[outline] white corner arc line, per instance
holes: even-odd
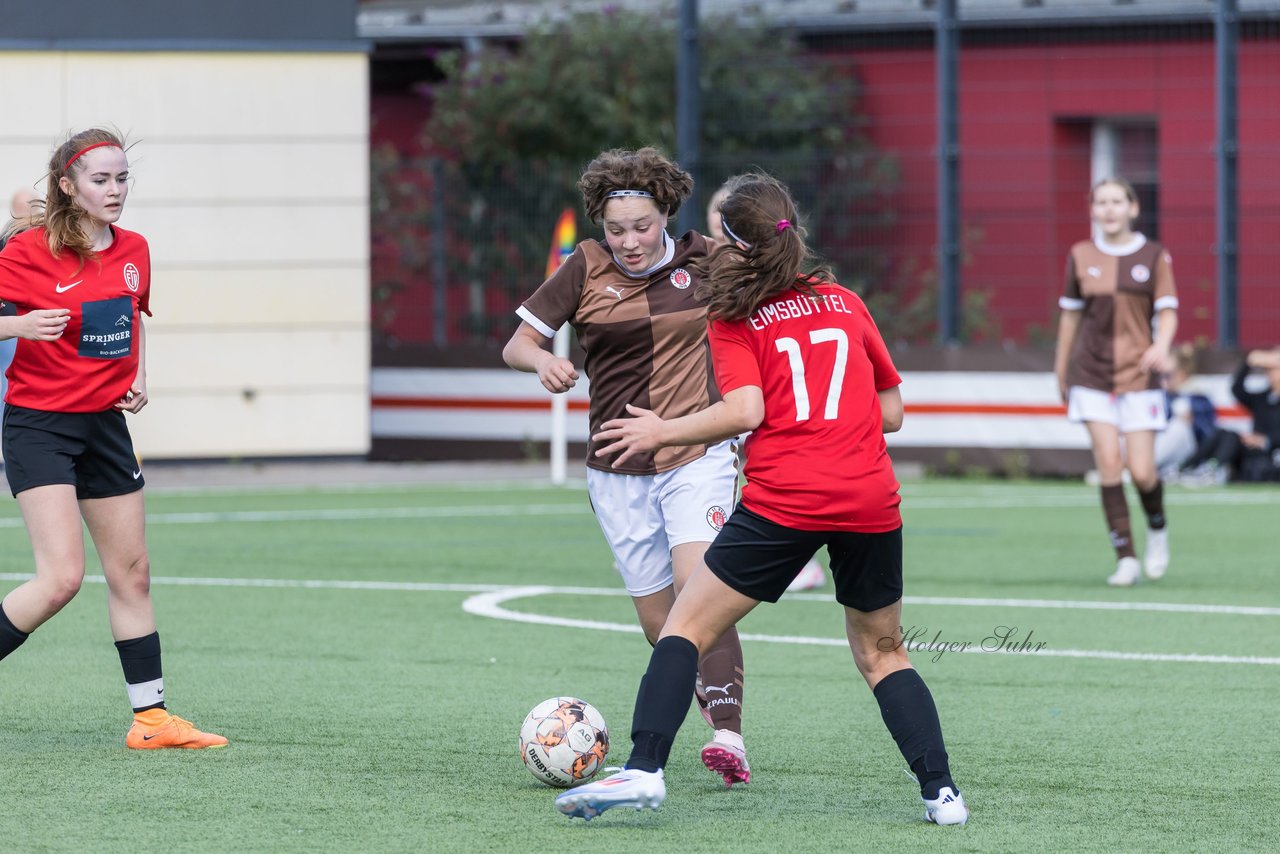
[[[462,605],[464,611],[477,616],[530,624],[641,634],[639,625],[556,617],[512,611],[502,607],[504,603],[516,599],[571,592],[575,589],[546,586],[509,587],[468,597]],[[1007,650],[988,650],[975,646],[954,651],[962,653],[1024,657],[1052,657],[1154,662],[1229,664],[1280,666],[1280,657],[1234,656],[1197,654],[1135,652],[1106,650],[1041,649],[1036,651],[1018,652]],[[848,645],[846,639],[740,633],[741,639],[750,641],[840,647]],[[931,651],[924,647],[920,652],[927,654]],[[585,589],[598,594],[606,591]]]

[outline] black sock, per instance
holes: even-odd
[[[131,706],[135,713],[155,708],[165,709],[160,643],[157,631],[146,636],[114,642],[119,654]]]
[[[890,674],[877,684],[873,693],[880,707],[883,720],[920,785],[922,796],[931,800],[936,799],[940,788],[946,785],[959,792],[951,778],[939,720],[934,702],[927,686],[915,670],[908,668]]]
[[[654,772],[664,767],[676,734],[687,713],[693,698],[698,664],[698,651],[694,644],[682,637],[668,635],[655,645],[648,668],[638,691],[632,726],[633,749],[625,768]]]
[[[29,637],[29,633],[24,632],[13,625],[4,611],[3,604],[0,602],[0,661],[15,650]]]

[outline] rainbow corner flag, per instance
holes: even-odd
[[[573,208],[566,208],[562,212],[557,221],[554,231],[546,268],[545,277],[549,279],[572,253],[576,245],[576,222]]]

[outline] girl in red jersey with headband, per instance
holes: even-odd
[[[706,297],[715,374],[724,399],[697,413],[665,420],[645,408],[629,407],[631,418],[610,419],[594,437],[599,453],[621,463],[635,453],[751,432],[746,449],[746,485],[740,502],[675,601],[640,685],[632,723],[633,750],[622,772],[557,797],[560,812],[589,819],[615,806],[656,808],[665,798],[664,765],[692,698],[698,653],[763,601],[775,602],[818,548],[826,546],[855,664],[878,702],[883,720],[919,783],[927,820],[940,824],[964,824],[970,814],[952,778],[937,712],[930,692],[909,661],[901,630],[902,536],[898,486],[882,434],[900,429],[903,413],[899,377],[870,314],[857,295],[833,282],[826,268],[814,269],[788,189],[767,175],[753,174],[734,178],[721,208],[723,229],[730,242],[710,255],[700,291]]]
[[[77,594],[86,572],[82,520],[93,539],[108,587],[108,613],[135,718],[125,742],[132,749],[223,747],[228,741],[221,736],[202,732],[166,710],[159,641],[150,594],[150,569],[144,533],[143,479],[123,413],[139,413],[148,402],[142,313],[149,314],[150,264],[148,243],[139,235],[116,226],[129,190],[128,162],[122,139],[110,130],[90,129],[73,135],[56,149],[50,162],[46,200],[32,216],[15,222],[0,257],[0,299],[17,307],[18,316],[0,318],[0,336],[21,338],[10,370],[3,420],[3,451],[9,483],[21,509],[34,552],[35,576],[0,599],[0,660],[12,652]]]

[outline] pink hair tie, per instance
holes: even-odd
[[[791,226],[791,223],[785,219],[781,219],[776,224],[776,231],[780,233]]]

